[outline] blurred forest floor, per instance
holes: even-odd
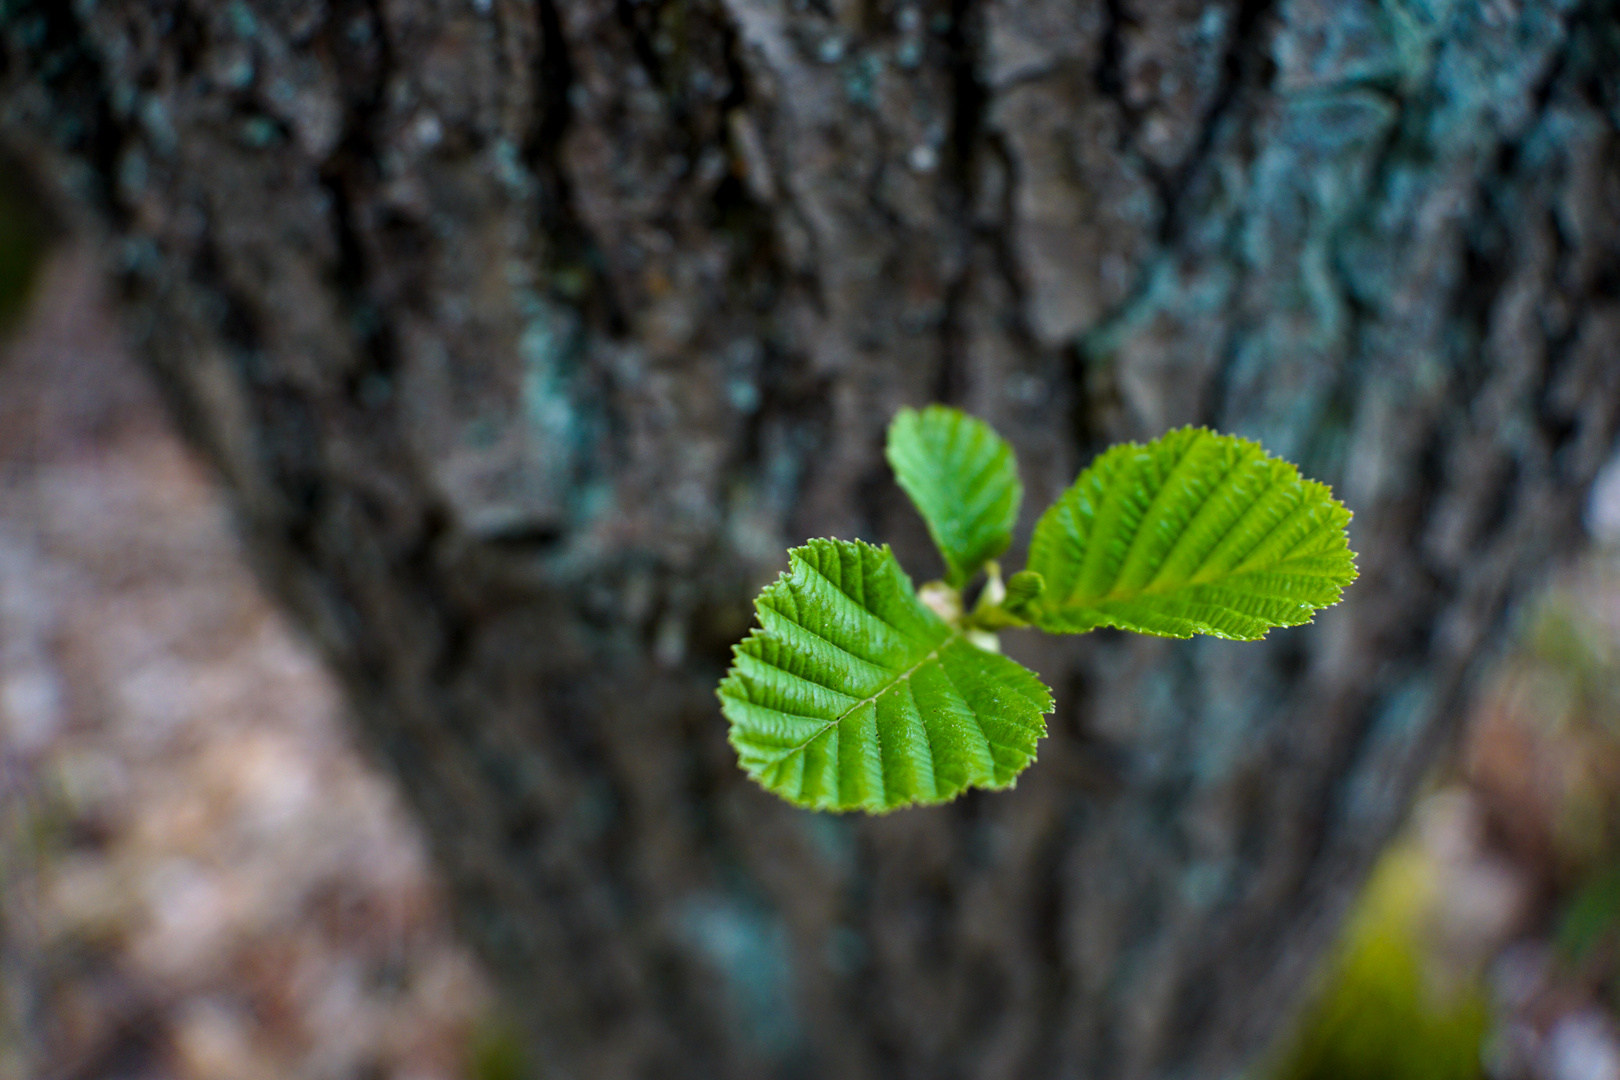
[[[244,562],[215,482],[175,436],[144,378],[123,353],[88,259],[65,253],[45,263],[32,312],[0,353],[0,910],[3,923],[0,1079],[252,1080],[287,1077],[428,1080],[460,1076],[489,995],[473,963],[454,939],[419,837],[391,786],[358,756],[342,723],[335,685],[261,592]]]
[[[505,1077],[520,1074],[476,966],[456,942],[419,838],[389,783],[349,743],[334,685],[258,589],[230,532],[228,513],[211,477],[178,440],[141,375],[123,353],[88,259],[67,252],[45,262],[28,318],[10,331],[0,358],[0,1080],[359,1078]],[[1374,877],[1301,1025],[1263,1067],[1276,1080],[1620,1080],[1620,541],[1620,471],[1611,468],[1591,511],[1599,546],[1521,617],[1520,647],[1498,661],[1459,747]]]

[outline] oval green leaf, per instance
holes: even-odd
[[[1032,623],[1049,632],[1082,632],[1104,626],[1175,638],[1204,634],[1241,641],[1262,638],[1270,627],[1308,623],[1318,609],[1336,603],[1357,573],[1345,530],[1351,514],[1323,484],[1303,479],[1292,464],[1269,455],[1252,441],[1188,426],[1146,444],[1123,443],[1101,454],[1039,521],[1031,545],[1029,569],[1042,575],[1047,587],[1029,610]]]
[[[986,562],[1008,547],[1023,493],[1012,448],[986,423],[949,407],[933,404],[923,410],[901,409],[888,430],[886,454],[897,480],[921,514],[947,566],[946,583],[961,589]]]
[[[734,664],[717,691],[742,768],[762,786],[799,806],[820,810],[883,812],[907,805],[945,802],[970,787],[1009,788],[1034,756],[1053,699],[1038,677],[1018,663],[979,648],[921,603],[888,547],[821,538],[789,552],[790,568],[755,600],[760,625],[734,649]]]

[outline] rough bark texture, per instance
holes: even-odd
[[[1291,1011],[1312,958],[1456,717],[1475,669],[1545,560],[1578,541],[1581,495],[1613,444],[1620,402],[1620,39],[1607,0],[1224,0],[6,0],[3,134],[105,238],[144,352],[231,486],[261,566],[347,680],[362,726],[425,822],[465,927],[532,1030],[545,1075],[565,1077],[1220,1077],[1241,1064]],[[1257,646],[1094,636],[1010,644],[1060,690],[1050,737],[1016,791],[873,820],[800,814],[747,784],[728,750],[711,688],[786,544],[817,533],[891,540],[922,577],[934,558],[881,464],[881,430],[896,406],[938,398],[994,422],[1018,447],[1035,511],[1105,442],[1195,420],[1256,437],[1336,487],[1353,509],[1364,577],[1339,610]]]

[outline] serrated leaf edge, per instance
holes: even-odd
[[[1182,634],[1145,630],[1096,606],[1112,602],[1127,602],[1143,596],[1165,596],[1185,588],[1214,584],[1214,579],[1197,580],[1196,576],[1178,584],[1154,588],[1151,584],[1120,596],[1117,583],[1144,532],[1140,527],[1135,531],[1110,592],[1085,605],[1075,605],[1076,613],[1084,612],[1089,625],[1080,630],[1070,629],[1054,618],[1062,608],[1056,604],[1043,608],[1039,601],[1032,611],[1037,615],[1032,624],[1047,633],[1084,633],[1096,628],[1107,627],[1145,635],[1184,640],[1201,635],[1223,640],[1246,641],[1264,640],[1272,629],[1313,624],[1317,614],[1342,600],[1344,588],[1358,579],[1357,553],[1346,544],[1351,574],[1343,581],[1324,579],[1334,592],[1334,599],[1320,605],[1302,602],[1299,606],[1305,617],[1295,620],[1279,620],[1255,635],[1246,637],[1206,626]],[[1320,494],[1325,501],[1325,510],[1342,512],[1344,516],[1337,526],[1341,535],[1347,537],[1347,525],[1355,514],[1334,495],[1329,485],[1305,477],[1293,462],[1268,452],[1259,441],[1236,435],[1225,435],[1204,425],[1187,425],[1169,430],[1147,443],[1130,440],[1109,446],[1083,469],[1075,481],[1058,496],[1037,521],[1037,534],[1046,516],[1062,504],[1087,471],[1097,467],[1104,457],[1147,451],[1152,444],[1181,433],[1201,432],[1217,439],[1227,440],[1258,453],[1264,460],[1284,466],[1291,475],[1291,481],[1302,485],[1306,492]],[[1141,518],[1146,521],[1189,455],[1181,457],[1165,476]],[[1241,514],[1211,547],[1212,552],[1243,522]],[[1273,524],[1253,546],[1259,547],[1267,537],[1290,520],[1286,517]],[[1251,505],[1258,505],[1279,481],[1274,476]],[[1173,545],[1151,581],[1156,583],[1177,548]],[[1232,464],[1212,486],[1212,492],[1224,483],[1239,463]],[[1305,501],[1293,513],[1315,511]],[[1079,579],[1067,595],[1073,597]],[[1050,605],[1053,594],[1047,592],[1045,599]],[[1232,577],[1243,573],[1234,567]]]
[[[1006,659],[975,644],[965,629],[940,619],[950,633],[912,666],[874,692],[845,709],[834,720],[825,722],[809,737],[787,748],[783,758],[801,752],[832,729],[838,727],[861,707],[875,703],[886,693],[910,679],[930,661],[939,661],[942,676],[966,704],[968,698],[956,684],[940,657],[947,648],[958,642],[978,653]],[[1014,789],[1023,768],[999,784],[992,778],[967,784],[946,796],[934,798],[922,796],[894,804],[874,807],[863,804],[843,806],[818,806],[797,801],[770,787],[761,775],[763,769],[743,765],[744,774],[765,792],[796,807],[817,812],[845,813],[858,812],[881,815],[915,806],[943,805],[976,788],[998,791]],[[757,639],[784,640],[781,635],[759,624],[743,639],[732,646],[732,664],[716,690],[724,712],[727,697],[743,706],[760,707],[745,698],[726,693],[726,688],[739,673],[737,664],[747,642]],[[817,542],[813,540],[788,550],[789,566],[757,594],[753,603],[757,618],[762,613],[761,602],[774,588],[791,580],[795,561],[804,562],[809,570],[837,589],[836,584],[800,554]],[[895,558],[889,544],[873,545],[861,540],[845,541],[834,538],[817,538],[836,543],[856,545],[880,552],[892,560],[904,583],[909,586],[911,581]],[[1015,665],[1032,676],[1041,689],[1044,699],[1037,715],[1045,717],[1056,709],[1051,689],[1039,675],[1020,665]],[[738,741],[738,725],[728,717],[728,743],[741,756],[745,751]],[[973,721],[986,745],[995,746],[977,710],[970,710]],[[1023,769],[1034,764],[1035,756],[1032,752]],[[785,713],[816,722],[820,718]],[[843,647],[829,641],[835,648],[848,653]],[[825,689],[847,696],[829,686]]]

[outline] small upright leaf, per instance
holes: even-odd
[[[742,768],[762,786],[799,806],[815,809],[885,811],[909,804],[945,802],[969,787],[1006,788],[1033,758],[1053,704],[1048,690],[1033,673],[1015,662],[969,644],[963,633],[924,606],[888,548],[821,538],[789,552],[790,568],[755,600],[760,626],[734,649],[734,664],[717,691]]]
[[[947,565],[946,583],[960,589],[984,563],[1008,546],[1022,494],[1013,452],[988,424],[949,407],[932,405],[920,412],[902,408],[889,427],[886,454],[899,483],[917,507]]]
[[[1047,588],[1029,609],[1031,620],[1051,632],[1084,632],[1100,625],[1182,639],[1200,633],[1244,641],[1263,637],[1270,627],[1308,623],[1317,609],[1336,603],[1357,572],[1344,529],[1352,515],[1322,484],[1302,479],[1293,465],[1266,454],[1257,443],[1189,426],[1146,444],[1123,443],[1101,454],[1039,521],[1031,545],[1029,569],[1043,575]]]

